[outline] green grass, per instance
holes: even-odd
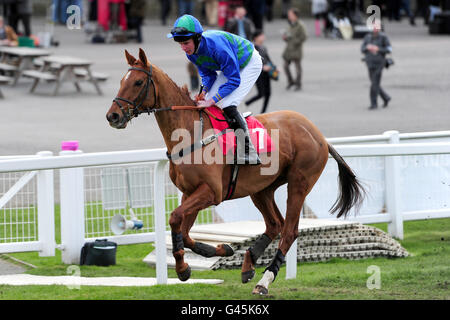
[[[247,284],[240,283],[240,270],[192,271],[192,278],[210,278],[223,279],[225,283],[218,285],[179,285],[144,287],[92,287],[84,286],[79,289],[69,289],[64,286],[0,286],[0,299],[175,299],[228,299],[232,300],[251,299],[431,299],[450,299],[450,219],[429,220],[406,222],[404,226],[405,238],[401,243],[412,256],[394,259],[376,258],[354,261],[339,259],[318,263],[299,263],[297,273],[297,278],[293,280],[285,280],[285,266],[282,267],[275,282],[271,285],[268,297],[252,296],[251,291],[261,276],[263,268],[258,268],[255,279]],[[117,253],[117,265],[108,267],[81,266],[81,276],[126,276],[155,277],[155,269],[148,266],[141,261],[153,248],[149,243],[136,245],[119,246]],[[67,266],[62,263],[59,251],[55,257],[40,258],[37,253],[20,253],[12,256],[33,264],[38,268],[27,270],[29,274],[46,275],[66,275]],[[378,266],[381,271],[381,288],[369,290],[366,285],[368,277],[367,268],[372,265]],[[373,225],[386,231],[386,224]],[[175,272],[169,268],[169,277],[176,277]]]

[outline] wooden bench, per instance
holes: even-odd
[[[92,72],[92,77],[95,78],[96,81],[106,81],[109,77],[109,75],[102,73],[96,72]],[[78,78],[83,79],[87,79],[88,73],[86,69],[74,69],[74,72],[77,77]]]
[[[58,78],[54,75],[50,73],[40,71],[36,70],[27,70],[22,73],[23,76],[36,79],[48,81],[56,81],[57,79]]]
[[[36,88],[36,87],[40,80],[44,80],[48,82],[57,81],[57,76],[53,74],[36,70],[26,70],[21,74],[25,77],[33,78],[35,80],[30,90],[30,93],[33,93]]]
[[[0,74],[0,85],[7,84],[11,83],[13,80],[14,79],[10,77],[2,76]],[[0,89],[0,98],[3,99],[4,97],[3,93],[2,93]]]
[[[9,72],[14,73],[18,70],[17,66],[9,64],[4,63],[0,63],[0,70],[4,71],[5,72]]]

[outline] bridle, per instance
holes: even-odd
[[[156,111],[157,96],[156,95],[156,87],[154,82],[152,78],[152,65],[150,65],[150,71],[141,68],[133,67],[129,68],[128,71],[134,70],[143,72],[147,74],[147,78],[145,86],[143,87],[134,101],[119,97],[114,98],[113,103],[115,102],[118,106],[126,120],[128,123],[128,121],[146,111],[149,114]],[[145,109],[141,109],[146,98],[147,100],[150,83],[153,87],[154,97],[154,102],[152,107],[145,107]],[[129,108],[126,112],[121,102],[124,102],[128,104],[133,106],[133,108]]]
[[[134,70],[143,72],[147,74],[147,80],[144,88],[143,87],[134,101],[129,100],[121,97],[117,97],[113,99],[113,103],[115,102],[118,106],[121,111],[127,122],[133,118],[145,112],[149,114],[164,111],[189,110],[197,110],[201,113],[204,112],[219,121],[225,121],[217,118],[206,109],[206,107],[194,106],[172,106],[164,108],[157,108],[157,91],[156,86],[152,78],[152,65],[150,65],[150,71],[141,68],[133,67],[129,68],[128,71]],[[145,109],[140,109],[147,98],[150,84],[153,86],[154,102],[152,107],[145,107]],[[126,112],[120,101],[121,101],[133,106],[133,108],[129,108]],[[142,97],[145,93],[145,95],[142,99]],[[203,119],[200,117],[201,121]]]

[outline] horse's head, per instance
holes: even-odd
[[[106,115],[107,120],[111,126],[118,129],[122,129],[126,127],[129,120],[137,116],[141,113],[146,112],[150,113],[156,106],[157,97],[155,84],[152,78],[152,67],[148,61],[144,51],[140,48],[139,53],[139,60],[134,57],[125,50],[125,56],[130,67],[120,83],[120,88],[116,97]]]

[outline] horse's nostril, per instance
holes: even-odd
[[[112,113],[107,116],[108,121],[112,123],[116,123],[118,122],[120,117],[118,113]]]

